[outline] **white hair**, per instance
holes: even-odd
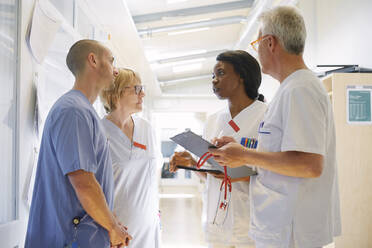
[[[273,35],[278,38],[280,43],[287,52],[298,55],[302,54],[304,50],[306,35],[306,30],[304,20],[302,16],[296,8],[287,6],[278,6],[273,9],[263,12],[259,17],[259,21],[261,24],[261,30],[263,36],[268,34]]]

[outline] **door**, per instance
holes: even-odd
[[[0,247],[20,247],[23,239],[16,230],[24,230],[18,213],[18,199],[19,193],[18,185],[17,140],[17,111],[18,107],[17,92],[17,67],[18,50],[19,10],[19,0],[0,0],[0,142],[0,211]]]

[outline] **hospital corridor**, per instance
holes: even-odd
[[[196,190],[198,189],[190,190],[190,187],[180,188],[176,188],[172,188],[163,190],[168,194],[161,194],[160,205],[160,209],[162,213],[162,238],[164,242],[162,247],[185,247],[183,248],[192,247],[196,247],[198,248],[207,247],[204,239],[201,220],[202,208],[202,202],[200,196]],[[176,193],[181,192],[183,193]]]
[[[372,0],[44,0],[0,0],[0,178],[0,248],[354,248],[372,248],[372,188],[369,181],[372,170],[372,28]]]

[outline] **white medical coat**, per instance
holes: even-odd
[[[157,175],[156,170],[161,162],[161,155],[154,138],[154,133],[149,123],[140,117],[132,116],[134,123],[133,143],[115,124],[105,118],[102,120],[110,145],[114,175],[114,212],[122,223],[128,227],[128,232],[133,238],[130,244],[130,248],[159,248],[159,239],[158,192]]]
[[[232,190],[228,215],[222,227],[217,226],[213,224],[219,197],[221,181],[208,174],[207,176],[206,189],[204,196],[204,226],[206,233],[206,238],[208,243],[232,245],[252,245],[253,241],[249,238],[248,234],[250,217],[249,190],[249,182],[236,182],[232,183]],[[204,132],[204,138],[211,141],[214,137],[229,136],[234,137],[236,141],[240,143],[242,138],[253,138],[257,139],[259,124],[262,120],[267,107],[263,102],[256,101],[243,110],[236,116],[232,119],[228,108],[224,109],[209,117],[206,124]],[[227,122],[233,120],[240,129],[237,133]]]
[[[300,178],[284,176],[262,169],[258,169],[258,175],[251,178],[250,190],[251,194],[251,220],[250,235],[257,242],[275,247],[287,248],[293,238],[296,247],[306,248],[322,246],[332,242],[333,237],[339,235],[341,231],[335,145],[335,133],[332,107],[328,96],[323,86],[317,77],[309,70],[298,70],[287,77],[282,83],[276,95],[270,104],[263,121],[260,125],[258,150],[271,152],[296,151],[319,154],[324,156],[324,165],[322,175],[318,178]]]

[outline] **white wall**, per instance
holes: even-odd
[[[370,46],[372,39],[372,28],[370,28],[372,21],[372,1],[368,0],[299,0],[297,5],[304,17],[307,30],[307,37],[304,58],[307,65],[312,69],[321,64],[357,64],[362,67],[372,68],[372,49]],[[260,89],[270,103],[280,84],[268,75],[264,75]]]
[[[372,28],[370,28],[372,21],[372,1],[368,0],[356,0],[352,1],[348,0],[300,0],[297,6],[301,9],[304,16],[308,34],[307,43],[305,49],[305,60],[309,66],[313,68],[318,64],[357,64],[362,67],[372,68],[372,50],[370,45],[372,38]],[[346,199],[342,197],[345,196],[343,190],[347,181],[340,180],[341,206],[341,213],[343,225],[343,233],[341,238],[336,239],[336,247],[370,247],[367,245],[368,239],[365,235],[368,229],[368,225],[347,220],[354,219],[350,215],[344,216],[349,212],[343,210],[344,206],[350,207],[348,201],[353,201],[356,199]],[[367,216],[368,213],[359,212],[354,214],[358,216]],[[344,123],[336,122],[336,127],[344,125]],[[335,117],[343,113],[336,112]],[[364,190],[370,190],[368,187]],[[343,148],[338,147],[338,150]],[[339,171],[343,169],[340,167]],[[343,174],[339,172],[339,175]]]
[[[32,81],[34,64],[25,40],[28,24],[32,15],[34,0],[23,0],[21,8],[22,12],[21,27],[20,54],[19,94],[19,114],[18,118],[19,124],[19,141],[18,139],[19,149],[18,155],[19,163],[19,196],[18,200],[19,204],[19,218],[22,222],[23,229],[17,230],[19,234],[20,239],[24,240],[27,226],[28,216],[28,208],[23,199],[23,195],[27,184],[28,183],[27,176],[30,172],[30,169],[33,162],[33,151],[34,143],[36,142],[33,130],[33,124],[35,100],[35,92]]]
[[[21,224],[21,228],[17,228],[16,232],[20,240],[22,240],[20,247],[23,247],[23,244],[27,227],[28,217],[29,212],[27,203],[24,201],[24,197],[27,192],[30,177],[34,158],[34,147],[37,146],[37,140],[33,129],[34,127],[35,100],[36,96],[33,80],[33,73],[38,70],[38,65],[34,62],[26,42],[26,35],[28,26],[31,19],[35,0],[21,0],[21,15],[20,46],[20,55],[19,60],[20,64],[18,96],[19,100],[18,122],[19,124],[19,141],[18,139],[19,150],[17,155],[19,160],[18,197],[19,207],[18,211]],[[117,55],[119,57],[125,56],[125,50],[121,49]],[[120,0],[116,0],[115,4],[122,7],[124,4]],[[135,31],[129,34],[128,32],[123,35],[130,36],[137,35]],[[116,37],[112,37],[111,43],[117,44]],[[126,52],[133,51],[133,48],[126,46]],[[124,14],[123,19],[128,19],[131,17]],[[112,4],[106,8],[113,8]],[[85,1],[88,3],[93,3],[91,2]],[[136,65],[137,61],[134,62]]]
[[[127,5],[126,1],[120,0],[111,0],[108,2],[100,0],[85,0],[90,6],[92,13],[112,36],[112,42],[117,52],[116,56],[120,56],[121,60],[124,63],[117,66],[126,66],[135,70],[140,74],[143,84],[146,84],[148,95],[152,95],[157,96],[161,94],[160,88],[154,74],[151,69],[150,66],[145,57],[142,41],[139,37]]]
[[[368,0],[310,0],[299,0],[298,7],[302,10],[306,23],[308,34],[307,44],[305,50],[305,61],[312,67],[318,64],[357,64],[363,67],[372,68],[372,50],[370,45],[372,40],[372,28],[370,28],[372,21],[372,1]]]

